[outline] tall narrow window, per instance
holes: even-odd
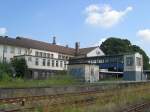
[[[51,54],[51,58],[54,58],[54,56],[55,55]]]
[[[46,63],[46,59],[43,59],[43,65],[44,67]]]
[[[50,58],[50,54],[48,53],[47,52],[47,57]]]
[[[36,50],[35,55],[36,56],[38,56],[38,52]]]
[[[52,60],[52,67],[54,67],[54,60]]]
[[[60,61],[60,67],[63,67],[63,61]]]
[[[47,60],[47,66],[50,66],[50,60]]]
[[[58,61],[56,61],[56,67],[58,67]]]
[[[35,65],[39,65],[39,60],[40,59],[36,58],[35,63]]]
[[[43,57],[46,57],[46,53],[43,53]]]
[[[30,61],[32,61],[32,57],[30,55],[28,58],[28,61],[32,62]]]
[[[39,52],[39,56],[42,57],[42,52]]]

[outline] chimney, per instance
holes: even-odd
[[[69,48],[68,44],[64,47]]]
[[[77,56],[79,54],[79,50],[80,44],[81,43],[77,42],[75,44],[75,55]]]
[[[53,43],[51,44],[56,45],[56,38],[57,37],[53,36]]]

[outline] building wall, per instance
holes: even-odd
[[[63,54],[62,54],[54,52],[47,51],[43,50],[33,49],[23,48],[15,46],[4,45],[0,45],[0,59],[1,63],[3,60],[3,56],[6,60],[6,62],[10,62],[13,57],[15,56],[20,57],[18,56],[23,57],[21,56],[25,55],[25,58],[27,62],[27,64],[29,68],[38,69],[45,69],[60,70],[66,70],[67,68],[68,61],[69,57],[73,57],[74,56]],[[37,52],[41,52],[43,56],[44,52],[45,53],[47,54],[45,55],[50,54],[50,56],[49,58],[41,56],[35,57],[36,53]],[[37,57],[39,61],[39,66],[35,65],[35,61]],[[42,64],[44,58],[46,60],[46,64],[44,67]],[[50,61],[50,66],[46,66],[49,59]],[[5,46],[5,50],[7,47],[7,52],[3,52]],[[54,65],[52,68],[52,60],[54,60]],[[58,66],[56,66],[57,59],[59,59],[58,62]],[[62,60],[62,67],[60,67],[60,64]],[[52,58],[51,56],[52,54],[53,56]],[[29,62],[29,58],[31,59]],[[31,56],[28,56],[29,55]]]
[[[4,57],[6,60],[6,62],[10,62],[13,57],[15,56],[22,55],[26,54],[26,48],[23,48],[14,46],[4,45],[0,45],[0,59],[2,62]],[[5,49],[7,50],[4,50]]]
[[[102,50],[98,47],[96,48],[87,54],[87,57],[99,56],[103,56],[104,54]]]
[[[124,58],[124,80],[132,80],[137,81],[144,80],[146,79],[143,73],[143,59],[141,54],[137,53],[129,55],[125,55]]]
[[[92,82],[90,83],[95,82],[99,80],[99,66],[95,65],[85,64],[77,64],[75,65],[69,65],[69,69],[68,67],[69,71],[69,75],[70,74],[77,78],[81,80],[85,80],[87,82]]]
[[[89,65],[85,65],[85,77],[86,81],[88,81],[92,83],[93,82],[95,82],[99,80],[99,66],[97,65],[91,65],[87,64]]]

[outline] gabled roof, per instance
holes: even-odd
[[[98,47],[89,47],[87,48],[83,48],[79,49],[79,55],[78,53],[79,56],[84,55],[85,55],[90,52],[96,48]]]

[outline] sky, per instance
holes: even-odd
[[[55,36],[58,44],[64,45],[68,44],[70,47],[74,47],[74,42],[80,42],[80,47],[87,47],[97,45],[104,41],[109,37],[116,37],[130,40],[132,44],[136,44],[146,51],[149,57],[150,55],[150,17],[149,13],[150,9],[149,4],[150,4],[150,0],[0,0],[0,35],[6,35],[14,38],[17,36],[19,36],[39,40],[51,43],[52,41],[52,37]]]

